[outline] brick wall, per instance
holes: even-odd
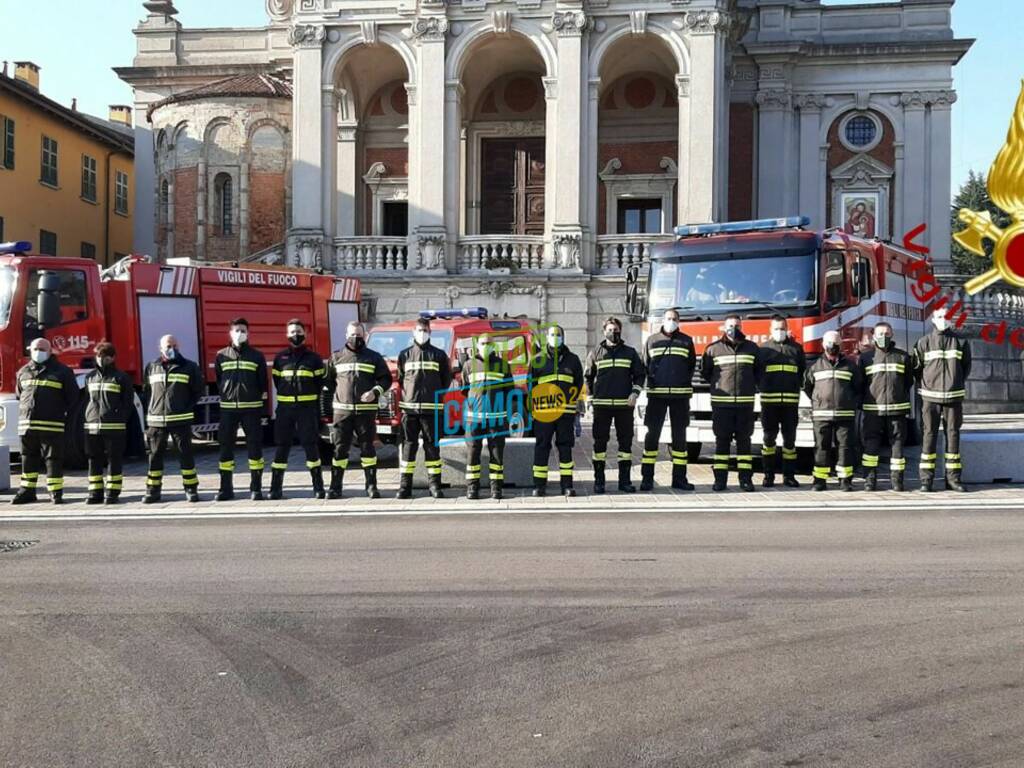
[[[733,103],[730,107],[729,136],[730,136],[729,163],[728,218],[734,221],[753,219],[754,127],[754,108],[751,104]]]
[[[250,253],[259,251],[284,240],[286,229],[286,200],[285,177],[283,173],[254,172],[250,173],[250,226],[249,249]]]
[[[665,172],[660,166],[662,157],[668,157],[676,161],[678,154],[678,141],[653,141],[636,143],[606,142],[599,144],[598,169],[601,172],[611,159],[618,158],[622,163],[622,167],[615,173],[624,175],[633,174],[661,174]],[[598,180],[598,234],[608,234],[606,225],[607,207],[606,191],[604,183]],[[669,220],[675,225],[675,214],[679,206],[674,204]]]
[[[196,203],[198,172],[196,167],[175,170],[174,199],[175,204],[174,223],[175,240],[174,257],[194,258],[196,254],[196,226],[197,220]]]
[[[363,167],[360,171],[360,179],[374,163],[381,162],[387,167],[387,176],[408,177],[408,147],[367,147],[364,151]],[[373,202],[371,190],[367,189],[364,196],[364,205],[363,234],[372,234],[372,220]]]

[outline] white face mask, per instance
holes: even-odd
[[[665,334],[669,335],[676,331],[678,327],[678,321],[671,319],[664,319],[662,325],[662,329]]]
[[[547,342],[550,347],[555,348],[562,346],[563,342],[563,337],[561,334],[553,333],[549,333],[547,336]]]
[[[942,332],[949,328],[949,322],[945,316],[946,315],[940,313],[932,316],[932,323],[937,330]]]
[[[176,358],[176,349],[172,347],[162,350],[162,355],[168,360]]]
[[[414,331],[414,339],[416,343],[422,345],[426,343],[430,340],[430,332],[426,330],[422,329],[418,329]]]
[[[785,342],[788,337],[788,332],[786,328],[779,329],[772,329],[771,333],[771,337],[776,343],[781,343]]]
[[[248,336],[248,330],[238,329],[240,330],[232,330],[230,334],[232,341],[236,346],[247,342]]]
[[[31,358],[36,364],[41,364],[47,361],[51,355],[49,351],[38,349],[33,349],[30,353]]]

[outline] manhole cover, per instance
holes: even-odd
[[[38,540],[23,540],[19,541],[0,541],[0,553],[4,553],[24,549],[32,546],[38,543]]]

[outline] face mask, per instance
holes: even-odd
[[[725,333],[730,339],[734,338],[738,335],[739,331],[739,325],[731,325],[725,327]]]
[[[785,342],[788,337],[788,333],[787,329],[783,328],[784,329],[773,329],[771,332],[771,337],[775,342],[780,343]]]
[[[230,334],[232,341],[235,345],[240,345],[247,342],[248,336],[248,331],[244,330],[232,330]]]
[[[547,337],[547,342],[550,347],[554,348],[558,348],[562,346],[563,342],[563,338],[561,334],[550,333]]]
[[[173,360],[176,356],[176,349],[172,347],[164,350],[162,352],[163,357],[168,360]]]
[[[417,329],[414,333],[414,339],[417,344],[422,345],[426,344],[430,339],[430,332],[426,330],[421,329]]]
[[[38,364],[44,363],[49,359],[50,355],[48,351],[37,349],[33,349],[30,353],[32,361]]]
[[[361,336],[353,336],[347,338],[347,343],[352,349],[356,350],[360,350],[365,347],[365,339]]]
[[[113,364],[113,357],[97,357],[96,360],[97,366],[101,368],[105,368]]]
[[[831,357],[837,356],[839,351],[839,345],[833,343],[824,345],[824,349],[826,354]]]
[[[943,332],[949,327],[949,323],[947,319],[943,314],[932,316],[932,322],[934,326],[938,331]]]
[[[677,329],[678,325],[678,321],[674,320],[664,320],[662,326],[662,330],[666,335],[670,335]]]
[[[300,332],[296,332],[289,335],[289,341],[292,346],[297,347],[302,346],[306,338],[305,334]]]
[[[477,346],[477,353],[479,357],[483,359],[487,359],[490,353],[490,349],[488,345],[481,344]]]
[[[610,328],[605,330],[604,334],[606,340],[613,344],[618,344],[621,339],[621,332],[616,328]]]
[[[874,342],[878,348],[882,349],[886,349],[889,345],[891,338],[888,334],[876,334],[874,337]]]

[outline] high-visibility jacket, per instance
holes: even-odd
[[[799,404],[800,394],[806,369],[806,357],[802,346],[789,337],[781,343],[771,340],[759,345],[758,366],[760,374],[758,385],[762,405],[789,405],[795,407]]]
[[[863,409],[865,413],[875,413],[881,415],[908,414],[911,410],[910,391],[913,384],[913,365],[909,355],[904,351],[894,347],[883,349],[873,348],[861,354],[859,364],[863,387]]]
[[[148,398],[147,425],[153,427],[171,427],[192,425],[194,417],[194,410],[203,394],[203,380],[198,366],[178,353],[173,360],[165,360],[161,357],[147,365],[144,376],[144,391]]]
[[[646,369],[639,355],[634,348],[623,343],[611,344],[603,340],[600,345],[588,355],[584,373],[591,404],[595,407],[628,407],[630,395],[640,395],[646,375]]]
[[[276,390],[276,397],[279,408],[316,408],[319,412],[319,399],[325,383],[326,369],[323,361],[319,354],[302,345],[298,347],[291,346],[278,352],[273,361],[272,373]]]
[[[21,368],[16,375],[16,393],[19,398],[19,412],[18,435],[24,435],[30,432],[45,434],[64,433],[68,414],[74,409],[79,393],[76,377],[70,369],[51,356],[47,361],[41,364],[30,362]]]
[[[918,340],[913,351],[913,362],[915,378],[918,384],[918,392],[922,399],[929,402],[946,403],[961,401],[966,397],[966,383],[971,367],[971,352],[969,342],[948,329],[942,333],[936,329]]]
[[[429,341],[421,346],[415,343],[401,352],[398,357],[397,367],[401,390],[400,409],[415,412],[441,410],[443,403],[443,393],[448,390],[452,381],[451,365],[448,355],[442,350],[434,346]]]
[[[823,354],[808,369],[805,375],[804,390],[810,399],[812,406],[812,420],[816,421],[853,420],[860,402],[861,382],[860,370],[857,363],[841,354],[833,363]]]
[[[529,374],[529,388],[532,395],[539,391],[537,387],[552,385],[560,389],[561,399],[558,404],[550,398],[539,398],[531,401],[534,418],[544,419],[549,414],[554,421],[554,414],[562,415],[573,413],[581,395],[584,382],[583,367],[579,357],[564,344],[556,348],[549,346],[537,352],[532,359]]]
[[[84,386],[88,398],[85,410],[85,431],[90,434],[100,434],[112,432],[124,433],[133,408],[134,390],[132,381],[127,374],[112,365],[106,368],[96,368],[85,377]]]
[[[677,330],[667,335],[661,331],[651,334],[645,344],[643,360],[645,365],[647,392],[650,397],[688,398],[693,394],[692,380],[696,362],[696,355],[692,337]]]
[[[241,347],[227,346],[219,351],[215,360],[215,372],[220,398],[220,406],[222,410],[257,411],[265,407],[268,386],[266,360],[263,353],[244,343]]]
[[[511,367],[503,355],[491,352],[486,360],[476,355],[467,360],[462,369],[462,381],[466,396],[465,404],[470,420],[477,421],[495,421],[509,418],[509,395],[516,389]]]
[[[354,350],[346,345],[332,355],[327,365],[327,380],[334,385],[333,408],[334,414],[377,412],[379,397],[389,390],[393,382],[393,378],[387,363],[381,354],[365,346],[359,350]],[[371,391],[375,396],[371,402],[362,402],[362,396]]]
[[[758,370],[758,346],[749,340],[744,335],[740,334],[733,340],[723,337],[709,345],[702,356],[701,373],[710,386],[710,397],[712,406],[733,407],[753,407],[757,388]]]

